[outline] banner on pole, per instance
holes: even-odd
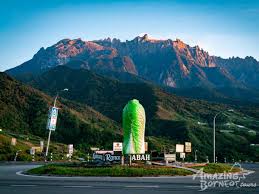
[[[58,108],[54,107],[52,107],[51,109],[50,107],[49,113],[47,125],[47,129],[53,131],[55,131],[56,127],[57,120],[58,114]]]

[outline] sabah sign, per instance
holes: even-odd
[[[131,160],[132,161],[149,161],[150,159],[150,154],[132,154],[131,156],[130,154]]]
[[[184,152],[184,145],[182,144],[176,144],[176,152],[179,153]]]
[[[191,152],[191,142],[185,142],[185,152]]]
[[[47,128],[48,130],[55,131],[56,127],[57,120],[58,114],[58,108],[54,107],[52,107],[49,112],[48,120],[47,124]]]
[[[113,151],[116,151],[121,152],[123,148],[122,143],[123,142],[113,142]]]

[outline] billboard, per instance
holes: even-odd
[[[183,152],[184,152],[184,145],[182,144],[176,144],[176,152],[180,153]]]
[[[123,134],[124,132],[123,139],[123,154],[144,154],[145,152],[145,144],[144,140],[145,132],[145,121],[146,123],[145,111],[143,107],[139,102],[138,100],[134,99],[130,100],[124,108],[123,111],[123,122],[122,120],[123,126]]]
[[[15,146],[17,141],[16,138],[11,138],[11,145],[14,146]]]
[[[35,153],[35,149],[32,147],[30,150],[30,155],[34,155]]]
[[[96,147],[91,147],[90,150],[93,151],[97,151],[101,149],[97,147]]]
[[[185,142],[185,152],[191,152],[191,142]]]
[[[123,142],[113,142],[113,151],[117,151],[121,152],[123,148],[122,143]]]
[[[46,127],[48,130],[55,131],[56,127],[57,120],[58,114],[58,108],[54,107],[52,107],[51,109],[50,107],[48,118],[47,127]]]
[[[172,162],[176,161],[176,154],[164,154],[164,160],[169,162],[172,161]]]
[[[180,153],[180,158],[184,159],[185,157],[185,153]]]
[[[44,141],[42,139],[40,142],[40,148],[42,152],[44,148]]]
[[[68,154],[72,155],[73,153],[73,144],[69,144],[68,147]]]
[[[108,154],[108,153],[113,155],[114,153],[114,151],[110,150],[99,150],[94,152],[97,154],[100,154],[105,155],[103,154]]]
[[[145,142],[145,152],[149,151],[148,150],[148,142]]]

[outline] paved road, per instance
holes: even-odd
[[[259,165],[249,164],[251,165],[243,165],[243,167],[256,171],[256,172],[247,176],[244,182],[249,183],[256,183],[258,187],[248,188],[239,188],[233,187],[225,188],[211,188],[201,192],[200,179],[198,178],[194,180],[190,177],[179,177],[147,178],[127,178],[105,177],[49,177],[25,176],[19,175],[18,171],[23,171],[30,168],[36,167],[38,165],[0,165],[0,193],[3,194],[53,194],[82,194],[80,193],[95,194],[99,193],[106,194],[142,194],[146,192],[149,194],[171,194],[178,193],[176,194],[203,193],[237,193],[244,194],[242,193],[252,194],[259,193]]]

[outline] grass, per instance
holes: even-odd
[[[199,169],[203,168],[203,172],[207,173],[211,173],[211,174],[215,173],[232,172],[240,172],[240,168],[236,167],[235,166],[232,170],[232,165],[225,164],[219,163],[210,163],[205,166],[199,166],[191,167],[195,169]]]
[[[117,166],[107,167],[72,167],[63,165],[55,164],[50,164],[52,165],[47,165],[32,169],[26,172],[29,174],[46,175],[51,175],[74,176],[102,176],[125,177],[131,177],[154,176],[171,176],[182,175],[184,176],[193,174],[192,172],[187,170],[168,167],[156,167],[152,166],[130,167]]]
[[[13,161],[16,153],[18,150],[22,150],[18,153],[17,161],[32,161],[32,157],[30,154],[30,148],[33,147],[39,147],[40,145],[40,140],[43,140],[40,137],[29,134],[30,135],[25,135],[12,132],[8,131],[4,131],[0,132],[0,161]],[[50,146],[49,151],[53,153],[53,160],[59,160],[63,157],[64,160],[68,160],[66,159],[65,155],[67,151],[67,145],[60,143],[55,142],[51,142]],[[35,155],[35,160],[38,161],[42,161],[44,160],[44,156],[43,152],[36,152]],[[86,157],[85,153],[81,154],[78,150],[74,150],[74,158],[81,157]],[[14,138],[13,137],[17,139],[17,142],[15,146],[11,146],[11,138]]]

